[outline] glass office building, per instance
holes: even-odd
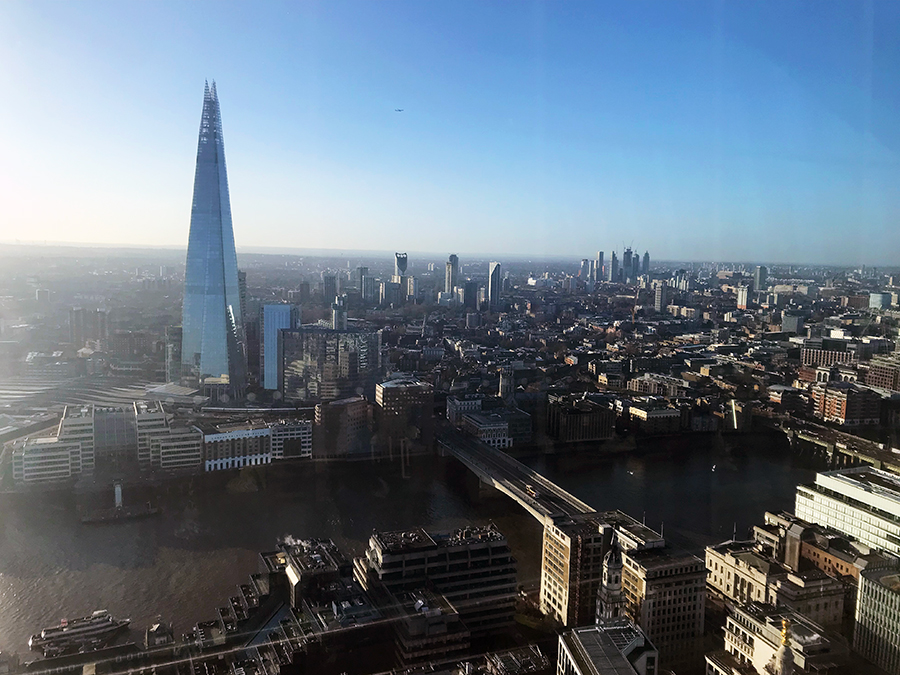
[[[364,394],[372,401],[375,384],[381,375],[381,331],[334,330],[315,327],[306,327],[296,330],[278,330],[280,359],[280,388],[285,399],[292,401],[329,401]]]
[[[294,305],[285,304],[263,305],[262,333],[260,343],[260,356],[261,370],[263,389],[277,390],[279,386],[279,368],[278,345],[279,331],[285,329],[297,329],[300,324],[300,308]]]
[[[196,165],[189,240],[186,263],[182,331],[182,363],[184,374],[202,381],[205,377],[226,378],[234,391],[243,389],[246,369],[240,337],[242,322],[238,274],[224,152],[221,116],[215,83],[205,88]]]

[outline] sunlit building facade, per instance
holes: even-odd
[[[239,395],[243,391],[246,368],[240,337],[242,322],[239,283],[224,152],[221,117],[216,88],[214,83],[205,89],[199,137],[185,277],[182,331],[182,361],[184,374],[200,381],[207,377],[226,378],[234,394]]]
[[[277,305],[264,305],[260,347],[260,358],[263,389],[278,390],[278,374],[279,370],[278,345],[279,331],[285,329],[296,329],[300,322],[300,308],[294,305],[284,304]]]

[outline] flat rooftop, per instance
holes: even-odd
[[[624,650],[637,639],[644,636],[642,633],[630,620],[623,618],[606,620],[596,628],[603,630],[611,638],[613,642],[620,651]]]
[[[492,670],[488,671],[499,675],[519,675],[526,673],[539,672],[549,667],[549,661],[541,652],[537,645],[532,644],[502,652],[497,652],[485,655],[485,660]]]
[[[507,539],[492,523],[484,526],[470,526],[447,532],[428,533],[422,528],[417,528],[388,532],[376,532],[371,536],[380,543],[382,549],[390,553],[411,552],[433,548],[449,547],[486,542],[499,542]]]
[[[471,422],[480,427],[489,426],[508,423],[507,422],[506,418],[496,413],[482,413],[470,412],[463,415],[464,419],[468,418]]]
[[[645,545],[652,542],[662,542],[663,538],[661,534],[637,520],[631,516],[619,510],[603,511],[597,514],[600,520],[616,527],[617,529],[627,533]]]
[[[307,539],[301,540],[289,539],[279,546],[286,555],[290,564],[302,571],[322,571],[339,568],[347,563],[347,559],[331,539]]]
[[[561,637],[567,646],[582,673],[595,673],[599,675],[635,675],[635,670],[627,659],[622,653],[612,636],[600,626],[591,626],[564,633]]]
[[[866,578],[881,585],[894,593],[900,594],[900,574],[894,569],[879,569],[862,572]]]
[[[379,384],[378,386],[387,389],[399,389],[417,387],[431,388],[431,385],[425,382],[411,378],[397,378],[399,379],[389,380]]]
[[[706,572],[705,562],[698,557],[685,551],[667,547],[661,548],[639,549],[625,552],[627,556],[646,570],[656,570],[679,566],[692,566],[697,569],[690,570],[690,574],[700,571]]]
[[[204,419],[195,421],[195,426],[199,429],[206,435],[211,435],[242,431],[254,431],[268,428],[269,425],[263,422],[254,422],[247,420],[237,421],[219,422],[208,419]]]
[[[233,431],[256,430],[268,428],[267,424],[263,422],[257,422],[236,422],[216,424],[214,427],[219,433],[227,433]]]
[[[386,532],[377,532],[373,533],[372,538],[380,544],[381,548],[389,552],[394,553],[408,552],[430,548],[436,548],[437,544],[433,538],[421,527],[411,529]]]
[[[132,411],[131,406],[127,407],[121,406],[104,406],[94,405],[94,415],[113,414],[124,414]]]
[[[165,413],[162,404],[158,401],[138,401],[134,403],[135,410],[138,415]]]
[[[601,525],[606,525],[614,527],[620,537],[632,545],[622,546],[627,549],[637,546],[651,548],[664,546],[664,539],[660,534],[623,512],[618,510],[593,512],[562,516],[554,519],[554,525],[568,534],[579,532],[584,533],[598,533]]]
[[[729,540],[716,545],[709,546],[707,549],[720,554],[726,554],[730,555],[747,566],[759,570],[765,574],[785,572],[785,570],[773,560],[768,558],[757,551],[755,545],[754,541]]]
[[[821,485],[821,479],[825,478],[854,488],[863,490],[895,502],[900,511],[900,476],[871,467],[859,467],[850,469],[818,473],[816,479],[816,484]]]
[[[64,419],[70,419],[91,418],[93,415],[93,405],[88,404],[86,405],[74,405],[76,406],[68,405],[66,406],[63,414]]]
[[[454,546],[458,545],[490,541],[494,542],[499,541],[505,541],[505,536],[492,524],[484,526],[470,526],[458,529],[448,533],[444,533],[432,534],[432,538],[436,541],[439,546]]]
[[[765,625],[767,634],[780,642],[780,636],[782,629],[782,620],[787,619],[790,623],[790,634],[792,646],[799,646],[806,651],[813,646],[831,643],[829,639],[824,636],[823,629],[802,615],[787,608],[775,608],[755,602],[738,609]]]

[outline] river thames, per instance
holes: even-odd
[[[540,570],[541,525],[510,499],[492,490],[478,490],[474,479],[452,458],[413,457],[404,477],[398,462],[309,463],[269,467],[259,481],[245,480],[237,485],[233,474],[201,477],[164,486],[153,497],[163,510],[158,517],[124,523],[88,526],[79,523],[71,496],[6,497],[0,510],[0,650],[26,653],[28,636],[42,628],[105,607],[115,616],[132,618],[131,639],[139,639],[147,625],[160,616],[181,634],[198,621],[215,617],[215,611],[257,567],[258,552],[272,549],[280,537],[330,537],[354,556],[362,552],[372,530],[414,527],[449,529],[492,520],[508,537],[519,564],[519,582],[536,587]],[[820,466],[786,452],[784,446],[765,439],[731,439],[714,443],[707,437],[675,451],[599,456],[588,452],[523,458],[526,463],[598,510],[619,508],[660,531],[674,544],[700,554],[703,546],[736,536],[741,539],[766,510],[792,510],[796,484],[811,481]]]

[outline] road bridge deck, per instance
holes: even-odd
[[[561,516],[594,513],[595,509],[527,466],[507,454],[457,430],[448,424],[438,429],[435,436],[438,446],[445,452],[457,458],[484,482],[493,486],[516,501],[543,524],[547,519]]]

